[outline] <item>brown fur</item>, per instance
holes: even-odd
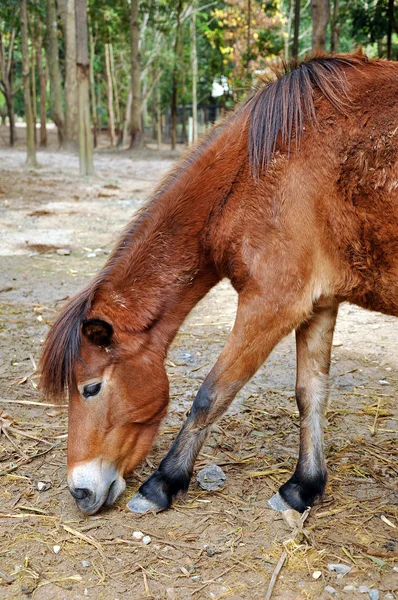
[[[193,459],[204,438],[194,432],[208,427],[225,409],[235,394],[263,362],[273,347],[289,331],[311,321],[319,310],[334,311],[340,302],[345,301],[398,316],[398,64],[371,60],[360,54],[331,57],[317,56],[259,91],[205,139],[188,158],[172,172],[134,223],[126,230],[109,261],[94,281],[67,305],[48,335],[41,359],[41,385],[46,394],[58,400],[69,389],[71,423],[75,423],[74,409],[79,406],[79,422],[85,433],[80,439],[72,431],[69,453],[72,463],[103,453],[124,464],[123,471],[131,470],[143,453],[131,451],[136,442],[121,443],[127,429],[148,420],[148,435],[142,447],[147,449],[168,403],[163,364],[169,345],[189,311],[221,277],[229,277],[240,297],[237,319],[229,340],[206,381],[206,402],[199,396],[197,408],[171,454],[186,457],[189,445]],[[94,376],[101,379],[106,369],[112,369],[112,391],[103,391],[100,410],[96,418],[76,391],[78,385]],[[103,319],[113,326],[114,338],[110,348],[95,346],[81,334],[81,325],[86,318]],[[98,435],[98,425],[106,412],[112,423],[108,440]],[[309,326],[308,335],[320,336],[317,324]],[[314,400],[313,392],[304,393],[305,405]],[[111,411],[124,407],[115,423]],[[304,446],[311,448],[305,425]]]

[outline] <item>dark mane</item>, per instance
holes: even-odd
[[[367,56],[361,53],[335,56],[330,57],[322,55],[307,59],[300,64],[293,62],[285,65],[277,81],[269,83],[249,100],[246,105],[250,111],[249,156],[253,172],[257,175],[268,166],[276,147],[280,135],[280,142],[290,148],[293,139],[297,148],[303,135],[305,124],[313,124],[316,119],[314,100],[314,89],[318,88],[320,92],[340,113],[348,114],[350,106],[346,68],[359,66],[368,62]]]

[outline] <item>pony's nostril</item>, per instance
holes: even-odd
[[[85,488],[71,488],[70,491],[73,497],[77,500],[83,500],[87,498],[91,495],[91,491],[89,489]]]

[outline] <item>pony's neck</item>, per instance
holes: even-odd
[[[102,272],[102,280],[95,297],[90,313],[109,318],[113,323],[128,331],[136,332],[151,329],[163,338],[163,345],[168,346],[188,313],[220,278],[213,261],[211,242],[208,238],[209,225],[213,212],[228,195],[242,163],[242,144],[246,145],[241,127],[236,132],[236,118],[231,127],[218,129],[204,144],[204,149],[199,147],[187,161],[169,176],[140,217],[124,236]],[[235,146],[231,146],[230,137],[234,136]],[[240,145],[236,143],[236,137],[241,141]]]

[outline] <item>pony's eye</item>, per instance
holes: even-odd
[[[84,386],[83,392],[83,396],[86,398],[92,397],[97,395],[100,392],[102,385],[101,381],[100,383],[95,383]]]

